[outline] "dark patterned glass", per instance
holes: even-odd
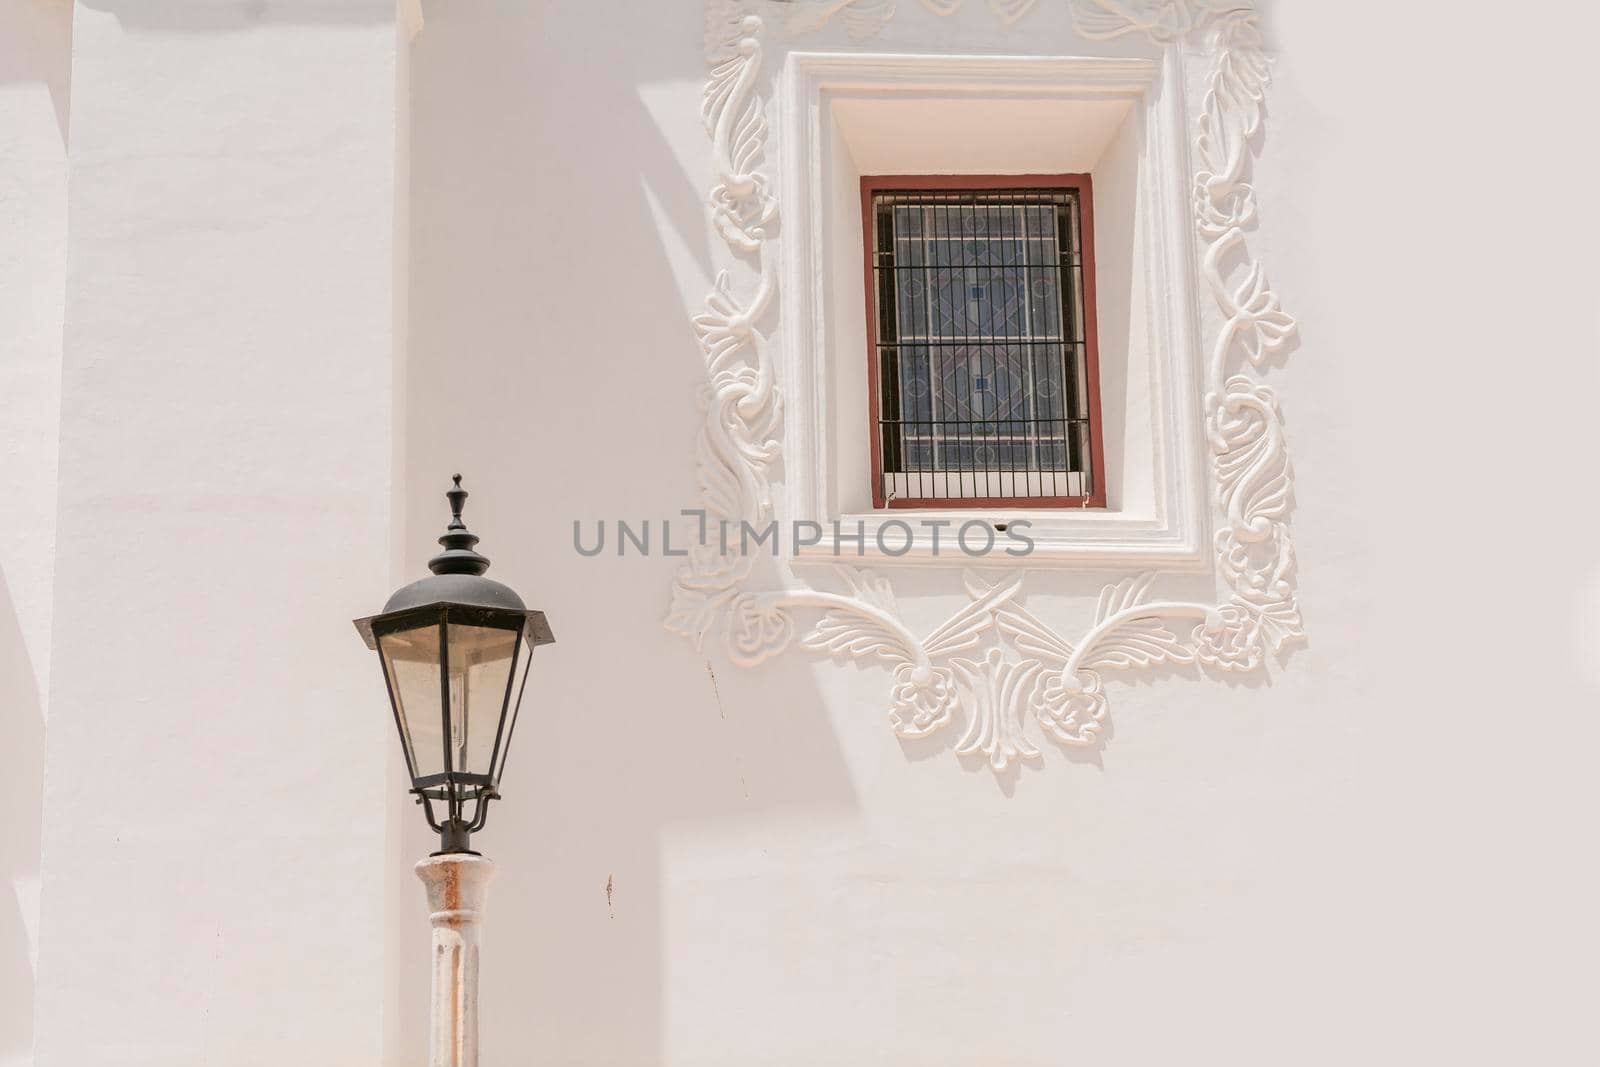
[[[915,498],[1088,496],[1091,492],[1083,296],[1083,255],[1077,190],[878,191],[872,198],[876,346],[879,362],[879,431],[885,497]]]

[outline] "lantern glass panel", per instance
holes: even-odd
[[[451,763],[453,771],[489,775],[520,630],[451,622],[447,627],[451,734]]]
[[[385,634],[378,638],[380,652],[387,674],[405,749],[414,779],[444,772],[443,729],[441,716],[440,667],[440,627],[436,624]]]
[[[497,783],[501,778],[520,712],[521,702],[525,692],[527,677],[533,656],[534,646],[526,633],[514,668],[515,676],[511,691],[511,705],[508,711],[507,722],[501,742],[496,765],[493,770],[493,777]]]

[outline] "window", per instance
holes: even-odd
[[[865,177],[861,179],[865,243],[874,507],[882,508],[1020,505],[1032,507],[1105,507],[1095,331],[1091,184],[1087,174],[1044,177]]]

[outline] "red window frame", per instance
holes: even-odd
[[[1106,504],[1098,358],[1092,181],[1089,174],[1022,175],[873,175],[861,177],[861,233],[864,270],[868,376],[869,430],[872,470],[872,496],[874,509],[983,508],[1104,508]],[[983,190],[1023,190],[1076,191],[1079,201],[1082,255],[1086,393],[1089,424],[1090,494],[1077,496],[937,497],[885,499],[880,416],[878,330],[873,255],[873,198],[876,193],[901,190],[956,191]]]

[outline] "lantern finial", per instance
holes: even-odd
[[[429,560],[429,568],[434,575],[453,574],[483,575],[489,567],[490,560],[473,550],[480,538],[467,530],[462,518],[463,507],[469,494],[461,486],[461,475],[456,473],[453,477],[453,488],[446,493],[452,512],[452,518],[445,532],[437,541],[446,550]]]

